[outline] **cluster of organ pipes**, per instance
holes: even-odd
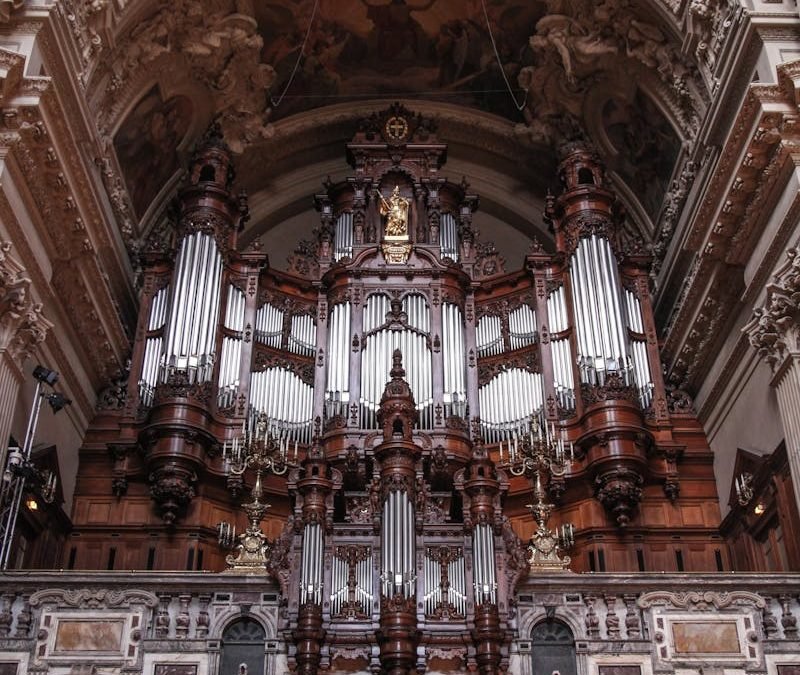
[[[424,598],[425,614],[430,617],[437,614],[437,610],[448,603],[456,615],[461,616],[466,615],[467,595],[465,561],[462,550],[458,548],[455,556],[448,556],[445,562],[447,584],[445,584],[441,561],[434,554],[433,547],[427,547],[424,559],[424,584],[425,591]],[[449,553],[454,548],[445,548]]]
[[[371,614],[373,595],[373,558],[369,547],[357,545],[337,547],[332,557],[331,576],[330,611],[332,618],[344,614],[345,607],[354,614],[353,610],[357,607],[359,613],[365,617]]]
[[[524,304],[513,311],[509,313],[509,333],[510,349],[513,350],[535,344],[537,337],[536,318],[534,310]]]
[[[476,329],[476,341],[479,357],[498,355],[505,351],[502,330],[501,318],[497,315],[487,314],[479,319]]]
[[[300,576],[300,603],[312,602],[317,604],[321,603],[323,580],[323,566],[324,554],[322,526],[318,523],[309,523],[304,526]]]
[[[401,351],[407,379],[413,393],[419,415],[418,427],[424,429],[432,429],[434,421],[433,399],[432,360],[430,341],[430,309],[424,296],[414,293],[404,297],[402,303],[402,317],[395,318],[391,311],[391,299],[383,293],[375,293],[368,297],[364,307],[363,322],[364,339],[360,365],[361,378],[360,387],[360,426],[365,429],[378,429],[377,412],[391,366],[393,352],[396,348]]]
[[[446,416],[466,417],[468,411],[466,389],[465,364],[464,359],[465,349],[464,321],[460,307],[456,304],[445,302],[442,306],[442,345],[444,380],[444,386],[443,399]]]
[[[653,395],[653,386],[648,365],[647,349],[642,318],[640,301],[632,291],[625,289],[624,294],[628,325],[631,335],[631,357],[633,362],[640,399],[642,407],[646,407],[651,404]]]
[[[458,234],[458,227],[456,219],[451,213],[442,213],[440,219],[440,230],[439,234],[440,244],[440,254],[442,258],[449,258],[457,262],[458,260],[458,249],[459,245]]]
[[[231,333],[223,335],[218,376],[218,404],[221,409],[233,405],[238,394],[241,359],[242,333],[244,329],[246,300],[244,293],[233,285],[229,285],[225,312],[224,327]]]
[[[351,306],[349,302],[343,302],[335,305],[330,309],[329,316],[327,340],[327,375],[325,399],[326,403],[326,417],[332,417],[336,415],[346,416],[350,398],[349,394],[351,327]]]
[[[495,603],[497,586],[495,558],[494,536],[491,526],[481,522],[473,529],[473,576],[474,596],[476,604],[486,602]]]
[[[333,256],[334,260],[338,261],[344,258],[351,258],[353,249],[353,214],[350,212],[343,212],[337,216],[334,234],[334,251]]]
[[[622,291],[615,256],[609,241],[604,237],[592,234],[580,239],[571,260],[571,267],[578,348],[578,364],[582,381],[592,385],[603,385],[608,374],[615,373],[622,377],[625,384],[633,385],[636,374],[632,366]],[[641,388],[650,381],[648,376],[647,382],[638,383]]]
[[[298,354],[309,356],[313,356],[316,348],[316,326],[315,319],[311,316],[307,314],[297,314],[292,316],[290,331],[288,338],[288,351]]]
[[[496,443],[512,437],[521,428],[526,428],[534,417],[539,415],[543,407],[544,394],[543,385],[543,378],[541,374],[518,368],[502,371],[479,390],[482,429],[485,442]]]
[[[414,507],[405,491],[392,491],[387,494],[383,507],[381,544],[382,548],[381,557],[381,573],[382,594],[388,598],[398,593],[407,598],[414,597],[416,586],[416,569]]]
[[[353,214],[347,210],[337,215],[334,232],[333,260],[338,261],[352,257],[353,253],[354,237]],[[458,262],[459,256],[458,221],[452,213],[442,213],[440,219],[439,240],[440,256]]]
[[[163,337],[163,331],[166,319],[170,294],[169,285],[157,291],[152,300],[147,329],[148,333],[145,342],[142,372],[139,382],[139,395],[143,405],[148,406],[152,404],[156,385],[158,381],[158,377],[162,353]]]
[[[255,328],[254,336],[256,341],[279,350],[281,346],[283,330],[284,311],[266,302],[256,311]]]
[[[288,369],[281,367],[272,367],[265,370],[252,372],[250,376],[250,407],[267,417],[272,425],[277,427],[292,441],[307,445],[311,443],[313,430],[313,387]]]
[[[223,262],[213,236],[200,231],[185,235],[181,243],[175,264],[169,308],[169,314],[165,328],[164,347],[159,380],[166,381],[170,373],[176,370],[185,371],[190,383],[207,381],[211,379],[214,364]]]
[[[575,395],[570,342],[567,336],[560,337],[570,326],[566,303],[564,286],[560,285],[549,294],[547,300],[547,308],[550,325],[551,342],[550,340],[553,367],[554,391],[563,410],[575,410]]]

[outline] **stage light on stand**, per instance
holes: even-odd
[[[60,392],[42,390],[44,386],[51,387],[56,384],[59,378],[58,373],[38,364],[32,374],[37,383],[27,426],[25,438],[22,448],[12,447],[2,454],[1,464],[5,466],[0,484],[0,569],[7,569],[17,520],[24,493],[32,492],[45,503],[50,504],[55,500],[57,479],[53,472],[38,470],[31,462],[33,443],[38,424],[42,401],[46,399],[55,414],[72,402]],[[31,498],[25,503],[31,511],[38,509],[39,503],[36,498]]]

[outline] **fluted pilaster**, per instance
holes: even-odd
[[[775,387],[783,426],[788,458],[798,510],[800,513],[800,259],[799,250],[795,248],[787,251],[787,260],[776,272],[771,283],[767,285],[767,298],[763,305],[754,309],[753,317],[743,330],[748,334],[751,344],[757,349],[759,356],[767,362],[773,373],[771,385]]]

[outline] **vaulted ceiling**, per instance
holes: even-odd
[[[630,214],[627,233],[653,245],[661,258],[671,235],[664,208],[683,169],[709,99],[708,87],[691,48],[711,29],[698,17],[688,37],[679,32],[680,0],[533,0],[277,0],[273,2],[181,0],[167,4],[147,1],[130,4],[118,18],[108,43],[112,46],[87,77],[86,92],[102,134],[110,140],[107,174],[121,177],[128,194],[114,205],[125,237],[131,250],[162,217],[193,143],[212,119],[219,119],[229,144],[238,154],[238,182],[250,195],[252,218],[244,240],[282,235],[288,223],[310,230],[314,221],[310,199],[326,177],[340,178],[348,173],[343,148],[361,117],[396,100],[438,121],[439,135],[451,146],[445,174],[456,181],[465,175],[482,199],[480,224],[487,239],[500,238],[511,251],[533,236],[548,240],[541,218],[542,199],[554,182],[559,145],[578,138],[590,142],[602,156]]]

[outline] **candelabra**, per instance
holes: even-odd
[[[753,475],[747,472],[743,472],[739,476],[735,478],[735,488],[737,496],[737,500],[740,506],[747,506],[753,498],[754,494],[753,485]]]
[[[289,457],[289,442],[287,436],[278,432],[276,427],[270,425],[270,421],[264,414],[252,413],[243,422],[241,435],[223,444],[223,458],[225,470],[229,477],[240,477],[249,469],[255,469],[255,481],[250,494],[250,501],[241,505],[248,518],[248,525],[245,531],[237,536],[235,527],[225,521],[218,524],[218,540],[220,545],[226,548],[236,547],[237,552],[226,557],[229,568],[226,572],[250,574],[266,573],[270,541],[262,531],[260,525],[270,505],[262,501],[263,495],[262,475],[270,472],[281,476],[296,463],[298,447],[295,441],[292,458]]]
[[[556,481],[562,482],[573,458],[572,443],[565,440],[563,434],[557,434],[555,424],[533,417],[527,435],[516,434],[508,440],[506,448],[500,443],[500,464],[515,476],[525,475],[532,480],[535,503],[529,505],[538,529],[532,536],[528,547],[529,557],[528,562],[532,569],[543,571],[564,570],[570,563],[570,556],[560,555],[574,544],[574,527],[570,524],[564,524],[557,530],[550,529],[547,524],[555,505],[546,501],[545,483],[552,485]]]
[[[3,459],[5,466],[0,484],[0,569],[7,569],[17,520],[22,499],[26,489],[31,490],[46,503],[52,503],[55,497],[57,480],[54,473],[37,469],[30,460],[43,399],[47,400],[55,414],[72,402],[59,392],[42,390],[44,385],[51,387],[58,381],[58,373],[39,365],[33,370],[33,375],[37,382],[23,446],[10,448]]]

